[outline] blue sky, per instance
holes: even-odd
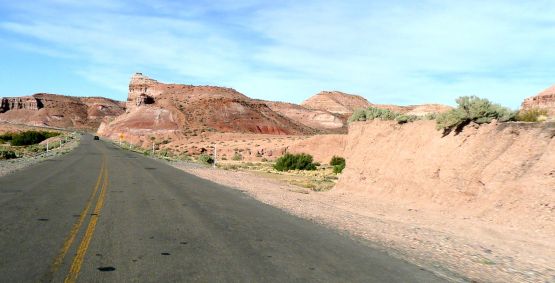
[[[251,97],[297,103],[322,90],[337,90],[361,95],[375,103],[414,104],[434,102],[452,105],[455,98],[462,95],[477,95],[516,109],[522,100],[555,83],[555,1],[324,1],[320,0],[290,1],[219,0],[201,1],[133,1],[105,0],[93,1],[59,0],[12,1],[0,0],[0,96],[18,96],[41,92],[48,92],[79,96],[104,96],[121,100],[126,100],[129,78],[135,72],[142,72],[160,81],[200,85],[215,85],[232,87]]]

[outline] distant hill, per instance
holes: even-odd
[[[37,126],[47,126],[65,128],[96,130],[104,117],[115,117],[124,113],[124,103],[106,98],[100,97],[74,97],[55,94],[39,93],[31,96],[17,97],[5,97],[1,98],[0,109],[0,121],[5,122],[16,123]]]

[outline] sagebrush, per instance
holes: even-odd
[[[198,161],[204,164],[213,164],[214,162],[214,160],[212,156],[204,153],[198,156]]]
[[[355,110],[351,116],[348,121],[350,122],[361,121],[376,120],[374,119],[383,120],[394,120],[401,124],[415,121],[424,118],[414,115],[409,115],[400,113],[395,111],[373,107],[369,107],[365,109],[359,109]]]
[[[516,120],[518,121],[529,122],[538,122],[546,120],[549,113],[546,109],[537,108],[533,108],[527,110],[519,111],[516,116]]]
[[[473,96],[463,96],[456,100],[457,106],[458,107],[447,112],[441,113],[436,117],[436,129],[445,131],[443,133],[448,133],[454,130],[459,130],[463,127],[471,122],[479,124],[489,123],[495,119],[501,122],[507,122],[515,119],[516,112],[509,109],[498,104],[493,103],[489,100]]]
[[[346,166],[346,162],[345,158],[337,156],[333,156],[329,163],[332,167],[333,165],[333,172],[337,174],[341,173],[345,167]]]
[[[273,168],[279,171],[300,170],[315,170],[316,166],[313,162],[313,158],[311,155],[303,153],[299,154],[290,154],[288,153],[278,158]]]
[[[15,152],[10,150],[6,150],[0,149],[0,160],[13,159],[17,158],[17,156]]]

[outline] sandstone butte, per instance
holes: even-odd
[[[158,134],[171,135],[195,135],[201,132],[228,132],[281,135],[296,135],[315,134],[316,130],[298,123],[273,111],[264,102],[251,99],[233,89],[229,88],[210,86],[199,86],[176,84],[165,84],[136,72],[131,79],[125,113],[117,118],[107,118],[99,127],[98,134],[116,139],[122,134],[131,137],[149,136]]]
[[[7,97],[1,98],[0,111],[0,122],[5,122],[38,126],[44,126],[64,128],[94,130],[98,128],[103,118],[108,117],[114,117],[118,116],[124,112],[124,106],[122,102],[117,101],[101,97],[76,97],[53,94],[39,93],[31,96],[17,97]]]
[[[530,97],[524,100],[521,106],[521,110],[527,110],[535,108],[546,109],[548,112],[550,117],[555,117],[555,85],[554,85],[537,94],[539,95]]]

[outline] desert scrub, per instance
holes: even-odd
[[[531,109],[519,111],[515,117],[517,121],[530,122],[539,122],[547,120],[548,112],[546,109],[534,108]]]
[[[213,157],[207,154],[203,154],[199,155],[197,160],[202,163],[205,164],[213,164],[214,162],[214,161]]]
[[[333,172],[336,174],[338,174],[342,172],[346,165],[346,163],[345,158],[337,156],[333,156],[329,163],[332,167],[333,165]]]
[[[240,153],[236,152],[235,152],[232,158],[232,160],[237,161],[239,161],[243,159],[243,157]]]
[[[501,122],[504,122],[514,120],[516,113],[509,109],[498,104],[495,104],[486,99],[484,99],[474,96],[465,96],[457,99],[456,102],[458,107],[449,111],[439,114],[436,120],[436,129],[444,131],[444,134],[447,134],[454,130],[458,132],[465,126],[472,122],[479,124],[489,123],[495,119]]]
[[[435,117],[433,116],[421,116],[404,114],[394,111],[374,107],[370,107],[365,109],[359,109],[355,110],[351,117],[349,118],[349,122],[375,120],[375,119],[384,120],[394,120],[398,122],[396,123],[402,124],[424,119],[429,119],[429,117]]]
[[[420,119],[418,116],[414,115],[408,115],[402,114],[398,116],[394,119],[400,124],[409,123],[409,122],[413,122]]]
[[[0,160],[14,159],[18,157],[17,156],[15,152],[10,150],[8,150],[0,149]]]
[[[359,109],[355,110],[351,117],[349,118],[349,122],[362,121],[372,120],[376,119],[385,120],[394,120],[402,114],[400,113],[386,109],[382,109],[374,107],[369,107],[365,109]]]
[[[23,146],[37,144],[49,138],[54,137],[60,135],[60,133],[43,131],[27,131],[19,133],[11,134],[11,138],[9,141],[12,146]]]
[[[299,154],[288,154],[290,153],[284,155],[277,159],[276,163],[273,168],[278,171],[301,170],[315,170],[316,166],[313,162],[313,158],[311,155],[303,153]]]

